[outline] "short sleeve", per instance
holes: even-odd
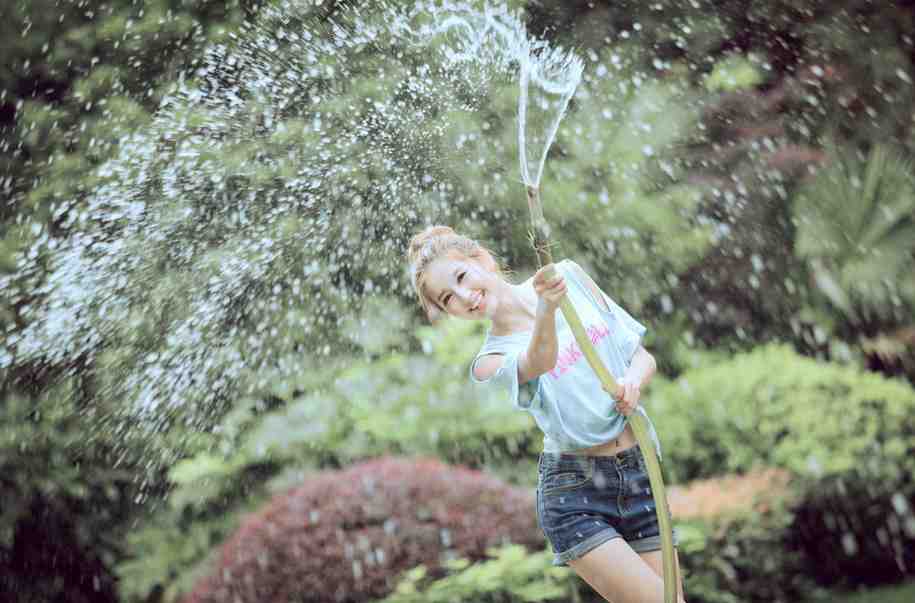
[[[647,330],[645,326],[636,320],[608,296],[604,292],[603,296],[617,322],[621,327],[620,339],[619,343],[625,359],[628,363],[632,358],[640,346],[643,337]]]
[[[501,367],[487,380],[478,380],[473,373],[474,364],[482,355],[476,357],[470,368],[470,378],[474,383],[496,388],[506,393],[513,405],[517,408],[524,410],[530,409],[539,393],[539,377],[522,384],[519,383],[518,366],[521,350],[511,350],[504,354],[505,359]]]

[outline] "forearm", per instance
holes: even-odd
[[[645,348],[640,346],[633,357],[631,362],[624,375],[624,380],[629,383],[635,383],[639,384],[640,389],[646,387],[652,378],[656,371],[656,363],[654,358]]]
[[[535,318],[535,322],[530,342],[519,367],[520,376],[523,382],[533,379],[553,369],[556,364],[558,353],[558,345],[555,320],[556,309],[549,309],[542,299],[538,304]]]

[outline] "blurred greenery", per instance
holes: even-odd
[[[915,311],[915,254],[911,253],[915,232],[915,177],[911,163],[879,143],[863,158],[848,150],[834,149],[828,166],[799,191],[794,206],[794,221],[797,232],[796,253],[806,261],[810,277],[815,286],[808,312],[815,315],[817,324],[828,326],[835,337],[853,344],[893,333],[910,325]],[[895,355],[907,365],[913,360],[903,346]]]
[[[203,133],[212,123],[203,105],[174,110],[175,132],[156,123],[163,101],[180,88],[213,85],[196,70],[208,60],[217,61],[259,11],[260,1],[12,1],[0,6],[0,274],[13,276],[0,299],[0,484],[0,592],[21,601],[174,601],[210,569],[214,554],[242,517],[316,468],[329,469],[381,454],[428,455],[490,471],[507,481],[533,487],[540,436],[530,419],[467,380],[467,365],[484,334],[481,324],[424,325],[402,273],[402,248],[416,227],[444,221],[490,244],[520,278],[535,269],[527,240],[526,203],[516,176],[515,85],[497,84],[476,111],[427,116],[436,127],[400,126],[389,138],[421,183],[424,169],[445,188],[426,187],[407,211],[389,207],[383,184],[391,167],[354,145],[351,171],[331,175],[314,190],[319,206],[277,219],[271,205],[318,143],[308,123],[318,115],[347,135],[347,115],[394,82],[407,83],[428,56],[395,48],[354,53],[348,73],[328,76],[333,57],[320,57],[314,73],[297,84],[302,107],[287,108],[269,139],[255,136],[266,109],[250,98],[235,127],[244,133],[219,150]],[[777,600],[828,588],[903,579],[885,568],[893,542],[912,543],[915,349],[915,306],[912,157],[915,152],[915,8],[911,2],[585,1],[515,2],[532,32],[575,49],[585,61],[585,76],[552,147],[542,183],[547,219],[558,231],[556,257],[574,257],[621,304],[651,327],[647,343],[664,374],[645,396],[664,443],[667,475],[678,482],[771,465],[791,471],[796,507],[690,524],[688,594],[701,601]],[[127,172],[154,174],[141,190],[170,227],[171,239],[133,238],[131,256],[149,267],[128,291],[155,311],[124,316],[99,344],[103,352],[13,363],[6,345],[33,323],[47,267],[37,242],[77,232],[91,194],[116,180],[111,161],[122,153]],[[251,361],[234,388],[223,382],[208,406],[186,405],[142,417],[127,403],[128,374],[170,347],[170,339],[210,297],[188,294],[235,261],[265,268],[227,293],[218,334],[234,334],[230,345],[196,346],[197,357],[212,375],[239,355]],[[433,582],[416,569],[389,600],[529,601],[589,596],[567,571],[548,569],[547,553],[508,547],[479,565],[455,561],[447,578]],[[205,221],[221,204],[243,206],[280,250],[273,255],[242,247],[236,231]],[[331,21],[359,3],[318,1],[284,25],[289,31],[315,20],[331,40]],[[169,175],[166,169],[177,153],[200,153],[194,171]],[[754,566],[768,564],[795,578],[772,586]],[[261,295],[281,288],[268,302],[244,307],[241,294]],[[161,193],[168,176],[187,188],[175,199]],[[873,600],[912,597],[906,587],[873,595]],[[272,69],[301,59],[285,46]],[[319,238],[304,236],[318,219],[329,225]],[[150,157],[130,163],[132,148],[145,144]],[[823,560],[814,538],[840,552]],[[18,275],[24,257],[37,272]]]
[[[830,593],[829,600],[838,603],[905,603],[912,600],[915,595],[915,584],[906,584],[908,585],[890,586],[848,594]],[[821,599],[812,599],[811,603],[816,601]]]
[[[552,567],[552,553],[548,551],[530,554],[521,546],[509,545],[500,549],[490,551],[491,560],[472,564],[467,559],[457,559],[446,563],[450,576],[423,585],[427,568],[420,566],[408,572],[391,595],[382,600],[383,603],[450,603],[474,601],[484,603],[508,600],[526,602],[568,600],[576,592],[570,578],[573,574],[569,568]]]
[[[785,551],[802,552],[803,575],[826,584],[878,583],[904,580],[915,549],[915,519],[910,502],[915,498],[915,467],[911,464],[915,454],[915,391],[909,384],[856,368],[802,357],[786,346],[768,345],[737,356],[686,371],[677,380],[655,383],[645,404],[662,426],[662,442],[667,452],[668,473],[678,482],[725,474],[743,474],[765,468],[780,468],[792,476],[791,489],[798,498],[790,507],[781,534],[770,534]]]
[[[911,410],[915,403],[915,390],[906,383],[848,366],[805,358],[784,345],[770,345],[706,366],[690,369],[671,382],[660,378],[647,396],[646,406],[664,423],[663,445],[670,449],[670,470],[678,482],[728,473],[744,473],[759,466],[784,468],[799,476],[818,478],[840,475],[860,466],[863,458],[869,458],[884,474],[880,481],[896,482],[915,471],[911,464],[915,451],[915,426]]]

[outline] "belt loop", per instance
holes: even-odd
[[[628,458],[628,449],[617,452],[614,456],[614,460],[616,465],[620,467],[626,467],[628,463],[627,464]]]

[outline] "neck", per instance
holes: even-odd
[[[492,330],[495,334],[509,334],[531,330],[533,327],[538,301],[536,294],[528,287],[526,282],[520,285],[514,285],[507,283],[500,296],[501,297],[498,314],[492,318],[493,325]]]

